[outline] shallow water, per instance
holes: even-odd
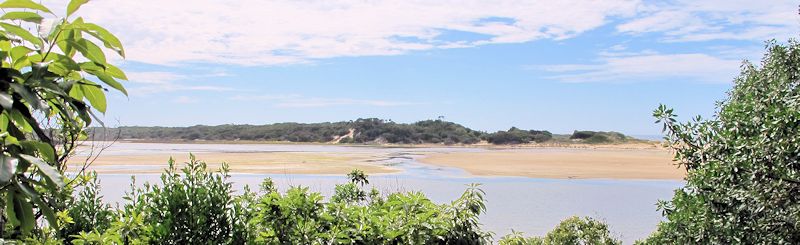
[[[436,203],[448,202],[459,197],[469,183],[481,183],[486,195],[488,212],[480,218],[484,228],[495,233],[495,239],[507,234],[513,229],[531,235],[543,235],[561,220],[573,215],[589,216],[606,221],[614,232],[627,244],[645,237],[653,231],[661,216],[654,206],[658,199],[670,199],[673,190],[683,185],[683,181],[641,180],[590,180],[544,179],[517,177],[485,177],[473,176],[460,169],[439,167],[419,163],[416,159],[424,152],[485,151],[479,148],[402,148],[356,147],[317,145],[284,145],[262,144],[243,145],[221,144],[161,144],[117,143],[102,154],[113,155],[148,154],[166,153],[179,155],[194,152],[367,152],[386,153],[387,157],[376,160],[376,164],[390,165],[403,169],[401,173],[370,176],[370,184],[383,192],[408,191],[421,191]],[[304,186],[330,197],[334,185],[347,182],[345,176],[329,175],[233,174],[231,180],[238,191],[246,185],[256,188],[263,178],[272,178],[281,191],[291,186]],[[119,202],[130,181],[130,175],[120,174],[100,174],[102,193],[109,202]],[[137,183],[158,182],[158,174],[136,174]]]

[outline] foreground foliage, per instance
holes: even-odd
[[[481,230],[478,216],[486,211],[484,193],[473,183],[459,198],[447,204],[436,204],[419,192],[383,194],[374,189],[365,189],[369,181],[363,172],[356,170],[347,176],[350,182],[336,186],[334,195],[328,200],[305,187],[291,187],[284,192],[279,192],[270,179],[264,179],[257,192],[246,188],[239,196],[233,193],[225,165],[219,172],[209,172],[205,163],[192,158],[181,169],[174,161],[170,161],[170,167],[162,174],[160,183],[138,187],[133,182],[122,207],[114,208],[102,202],[95,175],[87,175],[88,185],[77,193],[67,210],[59,215],[60,228],[43,227],[41,236],[29,236],[24,242],[30,244],[294,244],[490,244],[492,234]],[[539,243],[503,243],[508,244],[616,244],[605,224],[591,219],[574,217],[564,221],[544,238],[532,240]],[[517,241],[513,233],[502,241]]]
[[[76,142],[86,137],[85,129],[92,123],[95,112],[105,113],[107,107],[105,93],[109,88],[127,93],[117,79],[126,79],[125,74],[107,61],[104,51],[98,44],[102,45],[109,51],[124,57],[124,51],[119,40],[104,28],[71,15],[86,1],[76,0],[71,1],[63,18],[59,18],[48,8],[30,0],[8,0],[0,2],[3,14],[0,18],[0,147],[0,206],[3,210],[3,217],[0,221],[0,238],[19,238],[34,233],[44,237],[37,222],[46,222],[50,226],[58,226],[57,214],[66,208],[65,200],[71,195],[71,187],[80,181],[64,177],[66,161],[76,147]],[[46,21],[42,15],[55,17]]]
[[[548,245],[571,244],[585,244],[610,245],[621,244],[621,241],[611,235],[608,225],[595,219],[589,218],[572,217],[562,221],[551,231],[543,237],[524,237],[522,233],[518,232],[514,232],[503,237],[499,242],[500,245]]]
[[[675,152],[675,159],[688,170],[686,187],[676,190],[672,201],[660,203],[660,208],[667,220],[659,225],[657,232],[644,242],[653,244],[800,244],[800,162],[800,43],[791,40],[787,45],[771,43],[767,46],[768,53],[763,59],[760,67],[745,62],[733,89],[728,93],[729,98],[719,104],[719,110],[713,119],[698,118],[688,123],[677,123],[672,110],[661,105],[654,114],[664,126],[669,144]]]

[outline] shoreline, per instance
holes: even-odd
[[[686,173],[673,164],[670,152],[665,148],[648,144],[595,145],[591,147],[569,147],[548,145],[502,146],[463,146],[449,147],[441,145],[392,146],[324,144],[303,144],[259,143],[266,146],[273,145],[298,146],[297,150],[278,151],[228,152],[211,146],[212,142],[205,142],[188,148],[198,147],[205,150],[197,150],[194,154],[197,160],[206,162],[210,171],[218,170],[223,162],[228,164],[232,173],[257,174],[287,174],[342,175],[348,173],[353,169],[359,169],[371,175],[383,175],[404,174],[404,167],[380,161],[392,158],[399,151],[391,149],[402,148],[411,149],[418,157],[414,157],[413,162],[434,167],[445,167],[463,170],[467,177],[512,177],[549,179],[682,180]],[[133,153],[125,151],[125,145],[148,144],[193,144],[189,142],[176,143],[167,142],[117,141],[117,152],[101,154],[89,169],[102,174],[134,174],[161,173],[167,166],[168,158],[173,157],[179,168],[187,161],[190,150],[180,149],[175,152],[159,152],[160,146],[155,146],[152,150],[140,149]],[[353,147],[354,150],[338,151],[334,148],[309,150],[303,149],[304,145],[310,146]],[[70,160],[70,169],[77,171],[84,158],[77,156]],[[259,148],[257,144],[241,144]],[[364,147],[362,152],[358,147]]]
[[[200,145],[215,144],[248,145],[303,145],[326,146],[357,147],[398,148],[473,148],[496,149],[525,149],[548,148],[565,148],[588,149],[664,149],[661,141],[642,140],[633,142],[615,143],[593,144],[578,142],[551,142],[539,143],[517,144],[503,144],[499,145],[482,142],[474,144],[434,144],[430,143],[418,144],[400,144],[390,143],[376,144],[354,143],[305,142],[278,141],[228,140],[152,140],[130,139],[121,139],[116,141],[95,141],[99,142],[134,143],[169,144],[196,144]],[[87,141],[83,143],[94,142],[92,141]]]

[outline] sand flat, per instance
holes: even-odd
[[[451,167],[461,168],[474,175],[489,176],[514,176],[563,179],[571,178],[580,179],[598,178],[603,179],[664,179],[681,180],[685,175],[685,171],[674,164],[670,152],[663,149],[572,149],[556,148],[544,149],[511,150],[478,152],[431,153],[420,161],[428,164]]]
[[[272,152],[240,153],[208,152],[194,154],[197,160],[206,162],[211,170],[218,170],[223,162],[229,165],[231,172],[238,173],[283,174],[345,174],[354,169],[359,169],[371,174],[399,172],[398,169],[367,162],[375,157],[370,153],[336,153],[314,152]],[[163,169],[168,167],[168,161],[172,156],[179,165],[190,160],[188,153],[186,154],[147,154],[125,155],[102,155],[88,168],[99,173],[160,173]],[[84,159],[74,158],[69,164],[72,172],[81,167]]]

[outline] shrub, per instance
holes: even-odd
[[[611,235],[607,225],[600,221],[587,217],[571,217],[560,222],[553,230],[549,232],[543,237],[534,237],[526,238],[522,236],[522,233],[514,232],[502,238],[498,243],[502,245],[541,245],[576,244],[596,244],[601,245],[606,244],[610,245],[617,244],[621,244],[621,241]]]
[[[652,244],[670,243],[685,244],[800,244],[800,155],[800,79],[800,43],[791,40],[786,46],[772,42],[767,45],[768,52],[763,59],[760,68],[745,62],[740,75],[735,79],[734,87],[728,93],[728,98],[720,103],[715,117],[711,119],[696,118],[690,122],[678,123],[672,110],[662,105],[653,114],[662,123],[667,134],[667,143],[675,152],[675,160],[687,170],[686,186],[677,190],[671,201],[658,203],[666,219],[659,225],[657,231],[643,243]]]

